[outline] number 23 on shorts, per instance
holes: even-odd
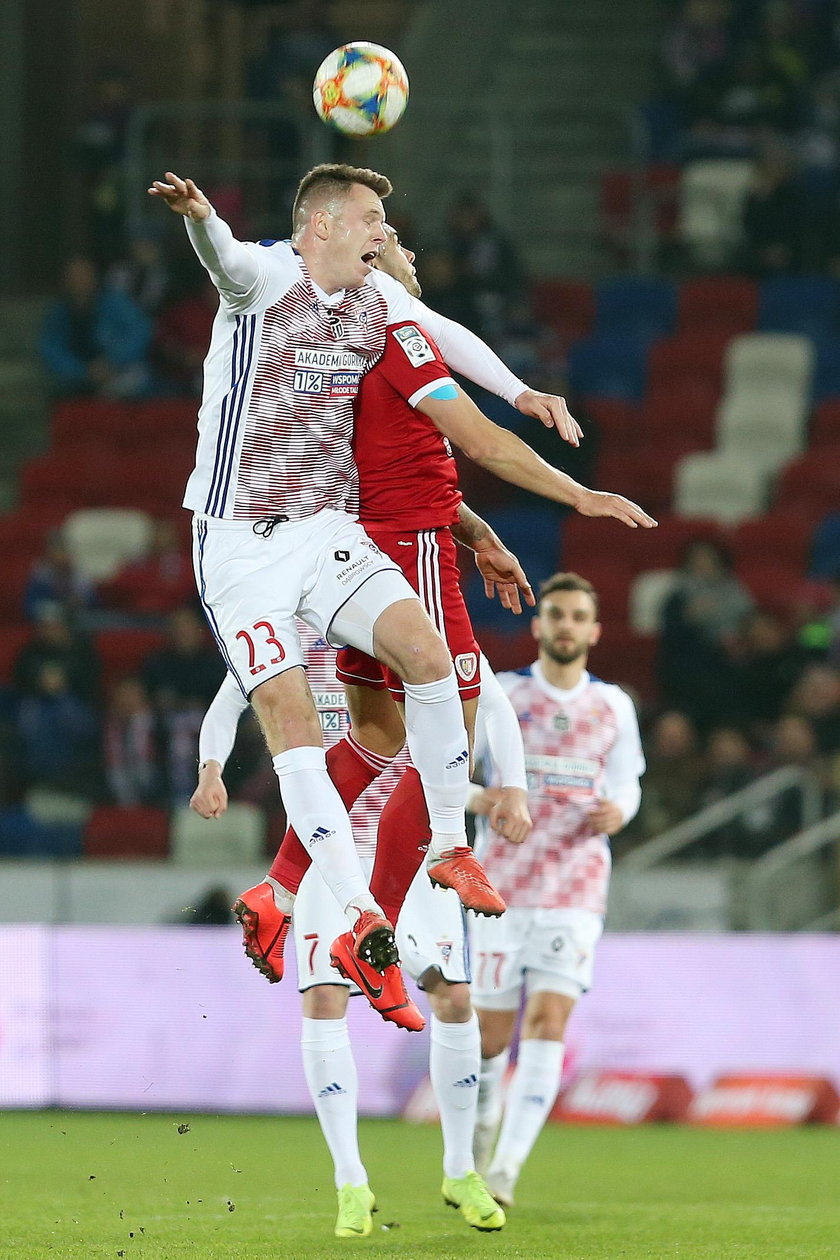
[[[266,662],[257,662],[257,655],[264,656],[265,652],[273,646],[276,650],[276,654],[269,659],[268,664],[280,664],[285,658],[285,650],[275,636],[275,630],[269,621],[261,620],[254,623],[249,630],[239,630],[235,636],[237,640],[244,640],[247,644],[249,656],[248,664],[251,675],[256,675],[268,668]]]

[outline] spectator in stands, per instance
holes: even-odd
[[[107,273],[107,282],[111,288],[125,295],[151,319],[156,317],[164,305],[170,286],[170,270],[165,261],[158,234],[149,228],[129,239],[125,256],[113,265]]]
[[[153,344],[153,356],[165,387],[179,393],[201,396],[203,366],[210,340],[213,322],[219,308],[218,292],[205,271],[192,268],[188,288],[164,308],[157,321]]]
[[[745,733],[737,727],[718,727],[711,732],[706,743],[706,770],[700,786],[699,807],[702,808],[720,801],[747,786],[757,777],[758,771],[752,746]],[[747,856],[752,845],[753,832],[740,817],[710,832],[702,843],[703,856],[718,857],[723,855]]]
[[[784,151],[776,146],[763,154],[754,166],[751,184],[744,206],[743,217],[744,248],[743,268],[747,273],[760,277],[789,272],[798,269],[802,256],[801,226],[802,220],[802,200],[800,186],[794,176],[792,164]]]
[[[710,74],[725,65],[732,53],[732,39],[730,31],[731,6],[727,0],[685,0],[665,31],[660,52],[660,63],[668,96],[679,104],[689,103],[694,90]]]
[[[730,657],[741,623],[753,605],[752,598],[735,576],[729,552],[715,540],[693,539],[682,549],[675,587],[664,605],[657,660],[657,672],[665,702],[688,713],[702,730],[733,715],[732,664]]]
[[[699,87],[691,103],[690,131],[691,135],[690,150],[692,156],[752,156],[763,141],[792,132],[801,119],[801,86],[776,62],[772,61],[759,43],[749,43],[742,47],[733,58],[707,77]]]
[[[103,755],[106,783],[111,799],[120,806],[138,806],[159,804],[162,794],[162,775],[158,756],[156,716],[141,680],[135,677],[127,677],[120,680],[113,689],[104,722],[103,737]]]
[[[460,272],[451,251],[445,248],[438,248],[423,253],[423,299],[433,309],[443,315],[467,326],[475,317],[471,285]]]
[[[640,838],[651,839],[685,819],[699,808],[705,766],[696,728],[687,714],[670,709],[657,717],[644,743],[647,771],[644,780],[639,828]]]
[[[46,606],[35,620],[31,639],[22,647],[15,660],[13,671],[13,686],[20,696],[34,695],[39,692],[42,667],[46,664],[56,664],[62,667],[67,687],[74,696],[87,703],[94,704],[99,691],[100,670],[99,661],[88,640],[71,626],[59,609]]]
[[[74,153],[85,216],[87,246],[99,265],[106,267],[117,261],[124,253],[125,237],[124,177],[122,167],[127,126],[133,109],[131,82],[128,75],[120,66],[103,66],[98,72],[89,109],[74,136]]]
[[[71,690],[64,666],[56,661],[44,661],[36,674],[33,687],[22,698],[18,709],[17,732],[21,743],[23,767],[27,787],[45,787],[83,797],[92,798],[98,794],[99,783],[98,762],[98,723],[94,710]]]
[[[157,715],[163,751],[163,761],[168,801],[173,805],[187,804],[194,788],[197,740],[202,718],[224,675],[224,666],[218,653],[211,643],[204,623],[191,607],[183,607],[169,616],[168,645],[148,657],[143,665],[142,677]]]
[[[742,721],[761,726],[776,721],[782,713],[790,693],[807,662],[807,653],[797,645],[791,632],[780,616],[770,610],[757,608],[747,614],[740,631],[733,668],[733,684],[737,709]]]
[[[56,530],[48,534],[43,555],[34,563],[24,596],[24,611],[28,620],[36,621],[44,614],[57,610],[70,624],[83,625],[85,613],[96,605],[96,592],[91,582],[77,568],[60,532]]]
[[[455,263],[457,276],[469,293],[476,317],[469,324],[491,337],[502,329],[507,306],[523,291],[524,278],[520,262],[512,241],[494,222],[488,208],[480,198],[470,193],[464,193],[450,208],[447,219],[447,243]]]
[[[787,708],[788,714],[808,720],[813,728],[819,754],[834,754],[840,751],[840,670],[827,663],[813,663],[805,669],[789,697]]]
[[[99,598],[104,607],[122,612],[128,620],[144,625],[159,623],[167,616],[190,602],[194,591],[194,576],[187,547],[182,543],[175,525],[171,520],[163,518],[154,521],[148,550],[146,554],[127,564],[113,577],[99,586]]]
[[[791,713],[779,719],[772,729],[768,750],[769,759],[765,767],[766,771],[789,766],[797,766],[814,772],[825,794],[831,786],[829,760],[821,755],[815,724],[805,717]],[[791,787],[766,805],[757,809],[748,820],[756,833],[755,855],[792,836],[805,825],[801,792]]]
[[[89,257],[72,258],[65,266],[62,279],[62,294],[47,310],[40,334],[40,352],[54,391],[59,397],[93,395],[116,398],[140,397],[148,389],[149,379],[146,358],[150,334],[149,320],[128,296],[100,283],[94,264]]]

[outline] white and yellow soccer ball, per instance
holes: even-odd
[[[406,71],[395,54],[378,44],[360,41],[341,46],[327,56],[317,71],[313,86],[313,98],[316,111],[322,120],[348,136],[362,137],[390,130],[402,116],[408,100],[409,88]]]

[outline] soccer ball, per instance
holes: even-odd
[[[405,111],[409,90],[407,74],[399,59],[387,49],[374,43],[356,42],[338,47],[326,57],[317,71],[313,86],[314,107],[321,119],[347,135],[359,137],[387,131],[395,125]]]

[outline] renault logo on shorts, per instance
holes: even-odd
[[[350,557],[350,551],[342,549],[334,551],[334,557],[336,561],[343,563],[348,561]]]

